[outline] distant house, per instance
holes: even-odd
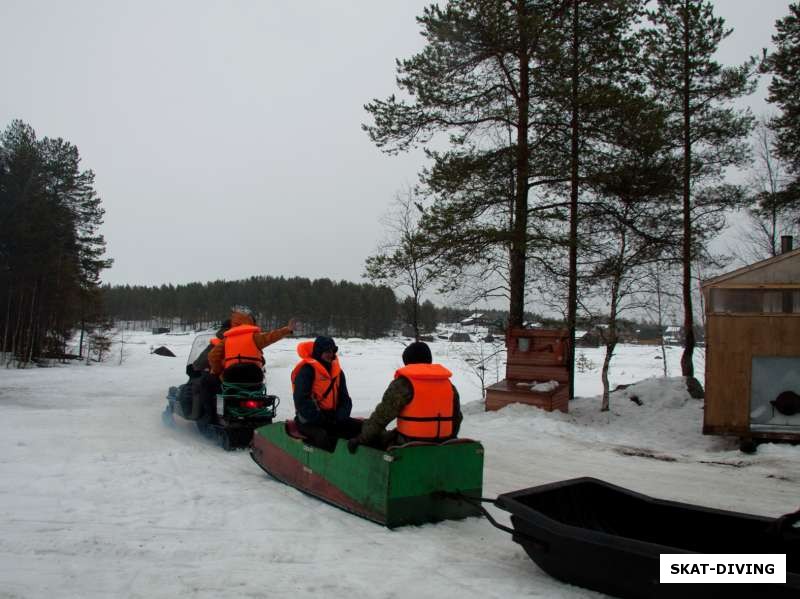
[[[609,325],[604,323],[599,323],[585,331],[581,330],[576,330],[575,335],[575,343],[576,347],[591,348],[596,348],[605,344],[608,334]],[[618,343],[638,343],[638,335],[636,330],[618,325],[616,332]]]
[[[675,325],[671,325],[666,327],[665,328],[663,337],[665,345],[680,345],[683,340],[683,327]]]
[[[586,331],[578,330],[575,331],[575,346],[583,348],[595,348],[599,347],[601,340],[600,333],[595,329]]]
[[[475,313],[460,321],[461,326],[473,326],[486,324],[483,321],[484,314],[480,313]]]
[[[468,333],[458,332],[454,332],[449,336],[449,341],[454,342],[470,342],[471,338]]]
[[[635,343],[646,345],[660,345],[662,337],[662,330],[658,325],[645,323],[640,325],[638,329],[635,330]]]

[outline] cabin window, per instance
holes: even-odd
[[[768,313],[777,313],[782,312],[782,293],[779,291],[767,291],[763,293],[763,312]]]
[[[800,313],[800,290],[796,289],[735,289],[713,288],[710,294],[710,313],[748,313],[765,314]]]
[[[715,313],[762,313],[762,294],[760,290],[737,289],[711,289],[711,311]]]
[[[800,429],[800,363],[799,357],[779,356],[753,356],[751,366],[750,424],[752,430],[779,430],[786,430],[789,426],[795,430]]]
[[[530,349],[530,338],[517,338],[517,345],[518,351],[523,352],[528,352]]]

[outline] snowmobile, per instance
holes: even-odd
[[[182,385],[170,387],[167,394],[167,405],[162,415],[165,424],[173,426],[176,418],[194,422],[203,435],[215,440],[226,450],[246,447],[250,444],[254,429],[272,423],[280,399],[276,395],[267,395],[264,383],[264,373],[262,367],[252,364],[242,364],[231,367],[225,373],[225,380],[221,382],[208,370],[207,357],[213,333],[199,334],[193,342],[186,368],[189,380]]]

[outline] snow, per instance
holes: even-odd
[[[559,384],[556,380],[551,380],[549,381],[540,383],[535,381],[529,385],[529,390],[537,392],[550,392],[558,388]],[[517,384],[520,385],[520,383]]]
[[[244,451],[227,453],[199,436],[188,422],[169,430],[160,421],[168,387],[185,381],[184,368],[194,337],[126,333],[122,365],[117,344],[106,363],[0,371],[0,594],[1,598],[76,597],[374,597],[598,597],[595,593],[558,582],[537,569],[511,537],[478,518],[391,530],[351,515],[268,478]],[[663,378],[659,347],[621,346],[612,366],[612,385],[637,383],[611,394],[609,412],[599,412],[601,349],[580,349],[582,371],[576,374],[577,395],[566,415],[514,404],[498,412],[484,412],[475,358],[490,353],[479,343],[432,342],[434,357],[452,371],[466,411],[461,435],[481,440],[485,447],[484,496],[578,476],[593,476],[654,496],[775,517],[799,507],[800,447],[763,444],[754,455],[741,454],[732,440],[701,435],[702,402],[688,398],[680,378]],[[393,375],[407,338],[377,340],[336,339],[357,415],[368,415]],[[289,373],[296,360],[295,340],[286,339],[266,349],[269,391],[280,396],[279,419],[292,416]],[[672,377],[679,373],[680,348],[668,348],[667,363]],[[502,363],[485,362],[487,386],[503,369]],[[177,358],[149,354],[151,347],[169,347]],[[508,523],[506,513],[492,509],[499,521]],[[702,372],[702,353],[695,365]]]

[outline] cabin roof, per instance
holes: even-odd
[[[765,285],[776,284],[800,284],[800,248],[745,266],[702,282],[701,287],[704,288],[712,286],[724,286],[738,283],[745,284],[761,284]]]

